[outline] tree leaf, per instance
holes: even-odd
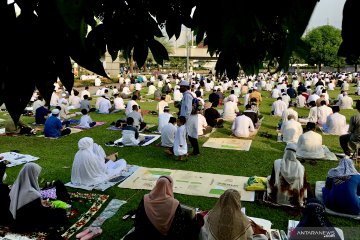
[[[146,43],[145,42],[143,43],[139,43],[135,45],[134,50],[133,57],[137,64],[140,69],[144,64],[147,58],[148,54],[148,47]]]
[[[150,40],[149,41],[149,47],[155,60],[158,64],[163,65],[163,61],[169,59],[167,50],[166,49],[162,44],[154,39]]]

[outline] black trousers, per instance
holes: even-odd
[[[71,133],[71,129],[69,128],[65,128],[65,129],[61,131],[61,136],[63,136],[67,135]]]
[[[193,148],[193,153],[191,154],[196,155],[197,155],[201,152],[199,152],[199,147],[197,138],[193,138],[189,136],[188,137],[189,141]]]
[[[349,156],[351,152],[350,148],[349,147],[350,136],[352,135],[349,134],[344,134],[346,135],[341,135],[339,138],[341,148],[342,147],[344,154],[348,155]]]

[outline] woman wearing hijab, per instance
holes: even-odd
[[[296,144],[288,143],[285,149],[284,155],[282,159],[275,160],[273,168],[272,173],[268,182],[267,192],[269,200],[276,203],[284,205],[300,206],[304,206],[304,201],[307,197],[307,188],[309,188],[309,185],[306,180],[305,170],[303,165],[297,160],[296,155]]]
[[[120,174],[122,170],[126,167],[126,160],[119,160],[115,162],[111,161],[105,162],[106,154],[102,147],[95,143],[91,137],[85,137],[79,140],[78,145],[79,149],[75,156],[72,168],[71,178],[71,182],[76,185],[82,185],[89,186],[104,182],[112,177]]]
[[[201,230],[200,235],[200,240],[225,240],[229,239],[236,240],[245,240],[252,239],[253,231],[250,223],[248,219],[245,214],[241,212],[241,198],[239,192],[233,189],[229,189],[224,192],[220,197],[214,208],[208,212],[208,214],[204,218],[204,225]]]
[[[331,239],[338,240],[343,239],[339,236],[338,229],[334,228],[327,218],[325,212],[325,207],[322,202],[314,198],[307,200],[305,208],[302,213],[302,215],[299,223],[296,227],[290,234],[290,240],[305,239],[307,237],[301,234],[298,235],[296,234],[302,230],[317,230],[312,232],[311,239],[324,239],[324,233],[333,236]],[[320,235],[318,236],[314,235],[317,231]],[[307,236],[309,240],[310,236]]]
[[[173,189],[173,179],[169,176],[161,176],[157,181],[155,186],[152,191],[144,196],[140,203],[136,213],[135,224],[134,222],[135,231],[131,234],[125,237],[126,240],[131,239],[170,239],[174,240],[181,239],[191,239],[190,234],[190,223],[182,211],[179,201],[174,198]]]
[[[34,163],[27,163],[21,170],[11,189],[9,196],[10,196],[10,205],[9,209],[14,220],[14,230],[19,232],[42,231],[48,231],[51,229],[58,228],[64,225],[67,221],[65,209],[47,207],[45,203],[42,201],[38,181],[38,177],[41,171],[41,167]]]
[[[322,190],[323,194],[323,199],[325,206],[332,210],[343,213],[347,214],[356,215],[360,215],[360,176],[358,172],[355,168],[352,160],[345,158],[339,162],[339,166],[335,168],[329,170],[325,186]]]
[[[6,178],[6,172],[5,174],[6,169],[6,165],[4,162],[0,162],[0,225],[7,225],[11,223],[12,219],[12,218],[11,214],[9,210],[10,200],[9,194],[10,190],[7,184],[2,183]],[[0,157],[1,160],[4,157]]]

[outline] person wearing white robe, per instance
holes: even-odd
[[[169,113],[169,109],[170,110],[168,106],[165,106],[163,110],[163,113],[159,114],[158,121],[158,132],[162,133],[162,129],[169,121],[169,119],[173,116]]]
[[[89,87],[88,86],[86,87],[85,88],[82,92],[81,90],[81,97],[80,95],[81,99],[82,100],[83,100],[85,95],[88,95],[86,96],[90,97],[90,92],[88,91]]]
[[[327,117],[332,114],[332,109],[326,105],[326,101],[324,99],[322,102],[321,100],[321,105],[322,106],[318,107],[318,124],[322,125],[325,124],[326,124]]]
[[[70,105],[73,106],[73,109],[79,109],[80,107],[81,98],[77,95],[79,94],[77,92],[76,95],[72,97],[72,99],[70,101]]]
[[[35,101],[34,102],[32,106],[33,108],[33,113],[35,114],[37,109],[40,107],[45,105],[44,101],[43,100],[42,96],[38,96],[38,99]]]
[[[313,101],[314,102],[310,102],[310,108],[311,106],[308,117],[307,118],[303,118],[297,120],[301,123],[303,123],[312,122],[317,123],[318,119],[318,107],[317,107],[315,102]]]
[[[55,90],[52,94],[50,102],[50,106],[53,107],[54,107],[59,105],[59,101],[60,99],[58,94]]]
[[[164,108],[169,105],[168,104],[165,100],[165,96],[163,95],[162,94],[161,99],[157,104],[156,110],[157,110],[159,115],[163,113],[164,113]]]
[[[77,185],[81,185],[90,186],[98,184],[104,182],[108,180],[112,177],[120,174],[122,170],[126,167],[126,161],[122,159],[115,162],[109,161],[105,164],[105,159],[106,155],[102,147],[95,143],[92,138],[88,137],[84,137],[79,140],[78,145],[79,149],[77,153],[75,154],[74,161],[72,166],[71,179],[72,184]]]
[[[114,106],[115,110],[124,110],[125,108],[124,100],[123,100],[119,94],[114,94],[115,97],[114,102]]]
[[[175,127],[176,119],[177,118],[171,117],[170,117],[169,121],[162,127],[161,136],[161,146],[164,147],[173,148],[175,139],[175,136],[177,129],[176,125]]]
[[[278,99],[280,96],[281,98],[281,91],[276,87],[278,86],[274,86],[273,90],[271,92],[271,98]]]
[[[332,114],[327,117],[326,123],[327,124],[323,125],[323,130],[324,132],[332,135],[336,135],[340,136],[346,134],[348,129],[348,127],[346,124],[346,117],[343,115],[339,113],[340,109],[339,106],[333,106],[332,108],[333,114]]]
[[[137,101],[136,103],[137,97],[136,95],[133,95],[132,100],[129,101],[126,106],[125,114],[127,115],[133,111],[132,108],[133,110],[132,106],[134,105],[138,105]]]
[[[343,83],[341,86],[341,90],[346,91],[350,90],[349,89],[349,84],[345,79]]]
[[[301,125],[298,121],[295,120],[295,116],[291,114],[288,115],[288,120],[281,125],[281,132],[284,143],[285,142],[290,143],[288,142],[297,143],[299,138],[302,133],[303,135],[303,129]]]
[[[322,145],[322,136],[319,134],[315,132],[316,124],[312,122],[308,122],[306,127],[307,131],[300,136],[298,140],[297,147],[297,156],[301,158],[316,159],[321,159],[325,158],[325,154],[324,149]]]
[[[282,99],[281,97],[278,97],[276,101],[274,103],[273,101],[272,108],[272,113],[275,117],[276,116],[282,117],[282,115],[285,109],[287,109],[287,105],[286,104]]]
[[[282,118],[282,122],[284,123],[288,120],[288,116],[291,115],[293,115],[296,122],[297,120],[298,122],[298,114],[294,109],[294,105],[290,105],[289,108],[288,108],[283,111]]]
[[[320,96],[316,94],[316,92],[313,93],[313,94],[308,97],[307,103],[309,104],[311,101],[315,101],[316,102],[319,97],[320,99]]]
[[[232,132],[236,137],[240,137],[245,138],[250,137],[256,134],[257,133],[254,127],[254,125],[252,121],[248,116],[244,115],[239,115],[241,116],[236,117],[232,125],[232,129],[231,127]]]
[[[234,103],[234,100],[232,96],[228,98],[228,101],[224,104],[223,115],[223,119],[226,121],[233,121],[236,117],[239,112],[239,110],[236,103]]]
[[[186,120],[185,116],[180,116],[177,121],[178,127],[175,136],[174,144],[173,149],[174,155],[180,157],[180,161],[182,157],[182,156],[187,155],[188,151],[187,143],[186,138],[186,128],[185,123],[186,125]]]
[[[305,96],[304,96],[301,94],[296,97],[296,101],[297,107],[302,108],[304,108],[306,103],[306,100]]]
[[[151,81],[149,88],[148,86],[148,91],[147,95],[153,95],[156,90],[156,88]]]
[[[328,85],[328,86],[327,90],[332,91],[334,90],[335,86],[333,82],[330,82]]]
[[[111,112],[112,106],[110,100],[109,101],[106,97],[105,98],[104,96],[100,98],[104,98],[99,102],[99,106],[98,113],[103,114],[109,114]]]
[[[204,130],[209,129],[207,128],[212,128],[208,126],[206,119],[202,114],[198,113],[198,135],[200,136],[204,134]]]
[[[353,100],[352,98],[348,96],[347,92],[345,92],[344,91],[343,96],[339,101],[340,110],[341,109],[353,109]]]
[[[291,100],[290,96],[286,93],[284,92],[281,97],[283,102],[285,102],[286,106],[287,107],[288,107]]]

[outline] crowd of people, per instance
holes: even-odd
[[[360,86],[360,74],[329,73],[321,72],[288,75],[284,73],[272,75],[267,73],[251,76],[242,75],[234,80],[226,78],[217,79],[212,74],[206,77],[194,73],[190,76],[179,73],[170,76],[162,75],[157,79],[119,77],[119,87],[99,87],[94,95],[87,86],[80,92],[75,89],[70,93],[60,89],[55,89],[51,98],[50,105],[46,106],[41,96],[34,92],[32,110],[37,124],[43,124],[45,137],[59,137],[70,134],[69,120],[81,114],[80,123],[81,128],[92,128],[96,124],[88,113],[114,114],[114,126],[122,129],[122,144],[126,146],[137,146],[146,140],[139,132],[149,131],[144,118],[144,110],[140,106],[140,100],[149,99],[156,102],[156,112],[158,119],[157,132],[161,134],[160,146],[164,148],[164,152],[177,160],[186,161],[189,156],[201,155],[198,140],[199,136],[209,133],[215,128],[223,128],[228,125],[233,137],[242,138],[250,138],[256,135],[263,116],[260,112],[265,91],[274,100],[271,107],[271,117],[279,121],[274,126],[281,136],[280,140],[286,143],[282,158],[274,161],[272,172],[267,179],[266,200],[280,205],[304,208],[303,217],[298,227],[323,227],[327,229],[334,229],[324,215],[326,207],[337,212],[355,215],[360,215],[360,175],[354,166],[352,153],[360,142],[360,101],[356,102],[355,109],[359,112],[352,116],[347,127],[345,116],[339,113],[343,109],[353,109],[353,101],[349,94],[349,82],[355,82]],[[201,226],[186,214],[173,193],[174,182],[170,176],[160,176],[153,190],[142,198],[137,210],[133,232],[127,235],[124,239],[193,239],[197,236],[201,239],[267,239],[266,234],[255,232],[253,224],[241,210],[241,197],[238,191],[230,189],[223,193],[213,209],[204,214]],[[0,187],[1,194],[0,223],[10,224],[17,231],[41,230],[47,228],[57,228],[67,222],[63,209],[54,209],[41,199],[41,190],[37,181],[42,167],[34,163],[29,163],[24,165],[10,191],[2,181]],[[79,149],[74,158],[71,175],[71,182],[75,184],[95,184],[110,178],[123,170],[126,166],[125,160],[110,161],[102,147],[89,137],[84,137],[77,142]],[[306,177],[306,170],[301,161],[305,159],[326,159],[326,149],[323,145],[322,135],[316,132],[316,128],[320,128],[325,133],[339,136],[339,144],[343,149],[345,157],[339,161],[339,166],[329,170],[324,188],[322,201],[314,200],[314,194]],[[6,129],[7,133],[32,134],[34,130],[21,121],[16,124],[10,120]],[[336,99],[330,99],[328,91],[334,91],[337,85],[342,89]],[[309,109],[308,117],[302,117],[296,112],[297,108]],[[38,215],[32,224],[26,223],[26,217],[32,214]],[[141,95],[142,88],[147,88],[146,98]],[[5,167],[1,164],[0,174],[5,175]],[[96,103],[92,107],[91,98],[96,98]],[[192,151],[189,155],[188,142],[191,144]],[[118,119],[118,112],[126,116]],[[244,110],[240,111],[239,106],[243,106]]]

